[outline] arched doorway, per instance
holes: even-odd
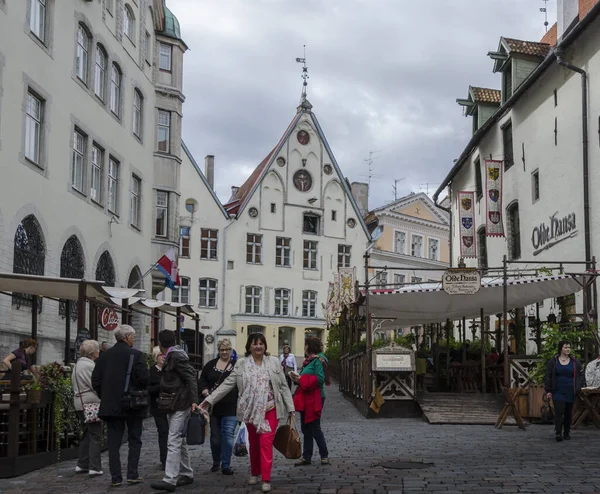
[[[42,230],[35,216],[30,214],[20,222],[15,233],[14,242],[13,273],[36,275],[44,275],[46,250],[45,242]],[[32,305],[33,295],[18,293],[13,293],[12,298],[12,303],[18,308]],[[39,300],[38,306],[41,313],[42,305],[41,300]]]
[[[84,279],[85,274],[85,263],[83,249],[79,240],[76,235],[72,235],[65,243],[62,250],[60,260],[60,278]],[[70,305],[70,315],[71,319],[76,320],[78,316],[78,302],[72,301]],[[66,317],[66,306],[65,302],[61,300],[59,304],[59,314]]]

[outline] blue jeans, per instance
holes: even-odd
[[[320,418],[309,423],[305,423],[305,414],[300,411],[301,423],[301,430],[304,437],[302,458],[307,461],[311,461],[313,453],[313,440],[316,442],[319,449],[319,453],[322,459],[328,458],[328,451],[326,441],[321,427]],[[324,405],[325,398],[322,398],[322,404]]]
[[[226,416],[222,417],[210,416],[210,442],[213,464],[217,465],[220,463],[222,469],[230,468],[230,464],[234,441],[234,435],[237,424],[237,416]]]

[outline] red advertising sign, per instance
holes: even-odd
[[[104,308],[99,314],[99,323],[102,328],[108,331],[113,331],[119,326],[120,322],[119,315],[114,309],[110,308]]]

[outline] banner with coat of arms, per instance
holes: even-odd
[[[355,267],[347,267],[345,268],[338,268],[338,310],[355,302],[355,292],[356,272]]]
[[[474,207],[474,192],[460,191],[458,193],[459,228],[460,236],[460,256],[464,258],[476,258],[475,220]]]
[[[485,160],[486,192],[486,235],[492,237],[503,237],[504,233],[502,217],[502,194],[503,162],[496,160]]]

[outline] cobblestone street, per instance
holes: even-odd
[[[285,460],[276,452],[272,483],[274,493],[306,493],[341,494],[442,492],[453,493],[568,493],[600,492],[600,431],[589,427],[574,431],[571,442],[555,443],[551,426],[532,425],[524,432],[510,426],[498,431],[491,426],[449,426],[429,425],[418,419],[387,419],[365,420],[332,386],[329,390],[324,419],[324,428],[331,455],[332,466],[293,467],[293,461]],[[75,461],[69,461],[15,478],[0,481],[1,494],[24,493],[99,493],[103,492],[150,493],[149,483],[161,477],[154,424],[150,419],[145,425],[140,473],[146,479],[143,484],[110,489],[107,454],[103,454],[104,477],[92,479],[74,473]],[[248,458],[233,458],[234,476],[210,473],[210,450],[208,442],[204,445],[193,449],[196,484],[177,490],[182,492],[227,493],[260,492],[260,486],[247,486]],[[412,469],[385,469],[381,463],[402,461],[416,463]],[[120,453],[123,461],[126,457],[126,444]]]

